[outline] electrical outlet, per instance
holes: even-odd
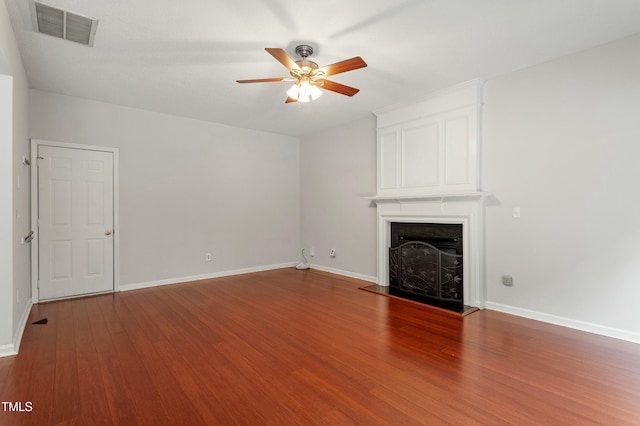
[[[334,248],[333,247],[330,251],[329,255],[331,256],[329,257],[335,257],[336,255],[336,249]]]
[[[513,286],[513,277],[509,275],[503,275],[502,278],[502,284],[506,286]]]
[[[311,257],[315,257],[316,253],[316,249],[315,246],[311,246],[313,247],[310,247],[310,251],[309,252]]]
[[[520,207],[514,207],[512,212],[513,218],[520,218],[521,216]]]
[[[212,254],[210,253],[206,253],[205,256],[205,261],[211,261],[212,259]]]

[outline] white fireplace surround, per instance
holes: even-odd
[[[463,232],[463,301],[465,305],[484,308],[485,294],[484,287],[484,238],[483,201],[489,195],[480,190],[480,132],[483,80],[473,80],[433,94],[427,98],[411,104],[398,106],[376,112],[377,120],[377,195],[368,198],[376,203],[378,219],[377,240],[378,285],[389,286],[389,267],[390,227],[392,222],[461,224]]]
[[[451,196],[399,198],[383,197],[369,197],[377,203],[378,216],[377,231],[378,239],[377,243],[378,251],[377,255],[378,263],[378,285],[389,286],[389,266],[390,226],[392,222],[458,224],[462,225],[463,241],[463,301],[465,305],[484,308],[484,275],[482,202],[487,194],[479,192],[466,194],[456,194]]]

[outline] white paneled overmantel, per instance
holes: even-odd
[[[390,230],[392,222],[459,224],[463,227],[463,294],[464,304],[484,308],[484,260],[482,248],[484,244],[483,201],[489,195],[480,189],[480,143],[481,93],[483,81],[473,80],[436,93],[420,101],[375,112],[377,119],[377,194],[368,198],[376,203],[378,220],[377,241],[378,285],[389,285],[389,250],[391,243]]]
[[[481,94],[482,80],[474,80],[436,93],[429,97],[413,104],[394,107],[374,112],[377,117],[377,195],[419,195],[464,192],[475,192],[479,190],[479,157]]]

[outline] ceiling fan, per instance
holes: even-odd
[[[324,77],[326,77],[368,66],[361,57],[356,57],[325,66],[320,68],[315,62],[306,59],[313,54],[313,48],[304,44],[296,47],[295,52],[302,59],[295,61],[281,48],[266,48],[264,49],[289,70],[291,77],[271,78],[244,80],[235,80],[239,83],[256,83],[289,81],[295,83],[287,92],[286,103],[301,102],[306,102],[317,99],[322,93],[322,89],[348,96],[354,96],[360,90],[355,88],[328,80]]]

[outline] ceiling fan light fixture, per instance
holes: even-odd
[[[311,85],[310,94],[310,95],[313,101],[319,98],[324,93],[315,85]]]
[[[300,87],[298,100],[301,102],[307,102],[318,99],[322,94],[321,90],[316,86],[307,81],[303,81],[300,83]]]
[[[294,83],[289,90],[287,90],[286,94],[292,99],[293,99],[297,100],[299,96],[300,88],[298,84],[299,83]]]
[[[300,102],[306,103],[318,99],[322,95],[322,91],[315,85],[310,83],[309,81],[303,80],[292,85],[290,89],[286,92],[289,97],[296,100]]]

